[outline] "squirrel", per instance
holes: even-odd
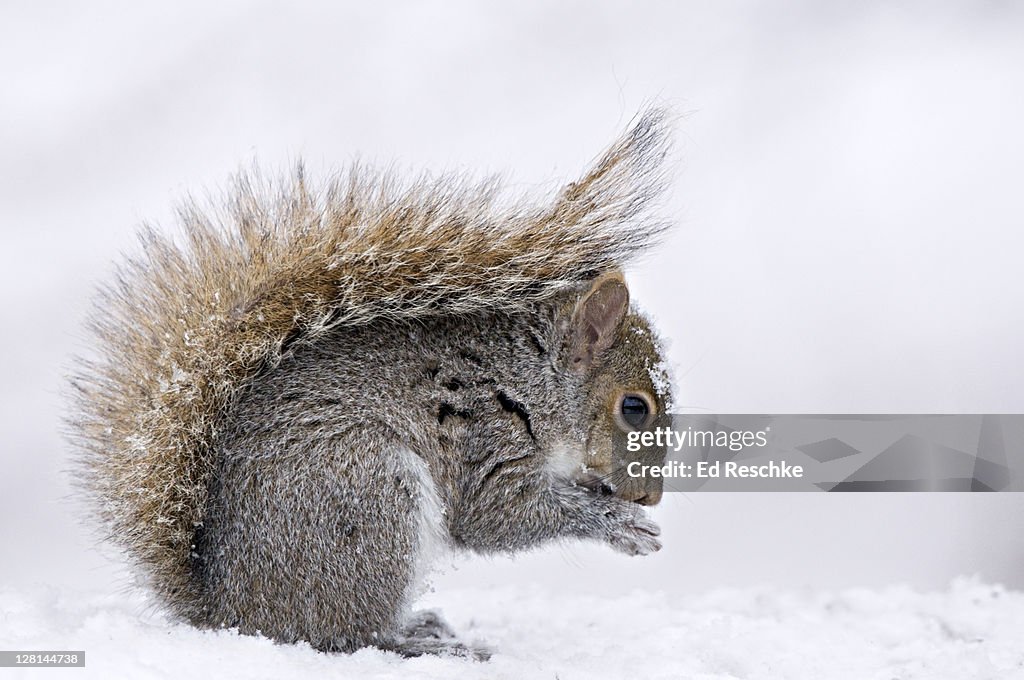
[[[658,551],[660,529],[644,512],[662,498],[661,480],[626,477],[614,437],[667,411],[671,397],[661,342],[647,317],[631,303],[622,268],[656,244],[668,226],[650,208],[664,185],[663,162],[669,146],[664,110],[643,112],[582,177],[545,201],[505,200],[497,182],[472,183],[456,175],[403,182],[358,166],[315,188],[300,166],[283,181],[271,182],[254,170],[238,174],[226,199],[210,209],[188,200],[179,210],[180,240],[143,227],[140,255],[123,261],[113,282],[101,288],[89,324],[97,352],[75,365],[69,428],[80,478],[108,537],[123,550],[170,615],[202,628],[230,628],[287,643],[305,641],[320,651],[350,652],[369,645],[406,656],[447,653],[486,660],[489,647],[460,641],[437,612],[412,610],[435,551],[447,548],[505,554],[560,539],[594,539],[632,556]]]

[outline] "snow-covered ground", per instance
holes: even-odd
[[[901,587],[824,592],[753,589],[722,589],[683,600],[644,590],[630,596],[557,595],[536,586],[432,593],[428,603],[441,609],[465,638],[487,641],[497,652],[487,664],[454,658],[405,659],[370,648],[351,655],[325,655],[304,645],[281,645],[228,631],[201,631],[167,620],[138,595],[114,595],[50,589],[24,591],[0,590],[0,639],[7,648],[86,650],[86,669],[60,671],[77,678],[362,678],[528,678],[561,679],[636,678],[838,680],[1009,680],[1024,677],[1024,594],[964,578],[937,592],[920,592]],[[0,677],[40,677],[40,670],[4,670]]]

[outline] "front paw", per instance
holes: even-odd
[[[609,524],[607,530],[606,541],[616,550],[632,556],[650,554],[658,551],[663,546],[657,538],[661,532],[660,527],[646,515],[642,507],[634,503],[624,502],[617,502],[608,514]]]

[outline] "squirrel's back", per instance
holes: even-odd
[[[195,591],[196,541],[207,518],[211,488],[228,435],[236,434],[233,412],[257,379],[279,369],[292,350],[322,342],[339,328],[354,328],[477,315],[527,313],[605,272],[616,270],[651,246],[665,226],[649,216],[649,201],[661,187],[661,162],[666,150],[663,112],[653,111],[642,116],[582,177],[544,204],[507,201],[494,182],[471,185],[453,176],[402,185],[389,176],[354,168],[343,177],[314,188],[300,168],[289,180],[275,185],[252,174],[238,176],[225,204],[204,211],[191,202],[179,209],[179,240],[148,229],[141,233],[142,254],[121,264],[114,282],[102,289],[91,322],[99,356],[79,363],[73,381],[74,410],[70,422],[85,482],[110,536],[141,566],[160,598],[181,613],[194,612],[204,601]]]

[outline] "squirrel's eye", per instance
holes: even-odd
[[[650,412],[650,407],[645,398],[638,395],[627,395],[622,398],[620,405],[620,410],[623,420],[631,426],[638,429],[644,425]]]

